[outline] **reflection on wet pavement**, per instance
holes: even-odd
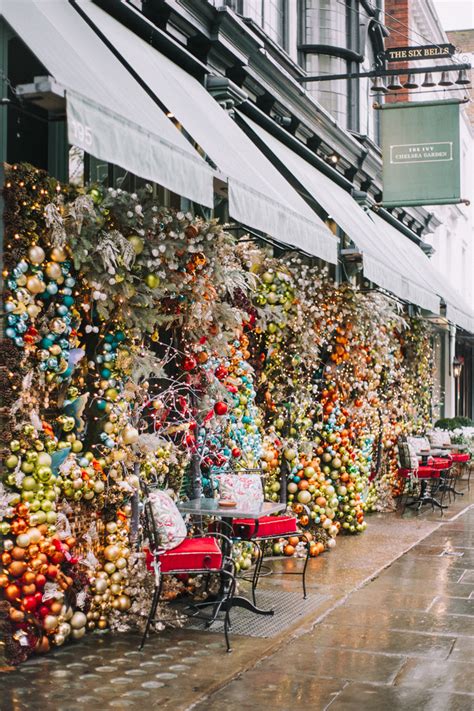
[[[0,675],[0,711],[62,711],[149,710],[252,711],[264,705],[282,711],[406,710],[471,711],[474,707],[474,677],[471,670],[474,657],[474,507],[452,520],[429,514],[404,520],[392,515],[374,515],[365,536],[340,539],[335,551],[311,561],[308,590],[325,596],[320,606],[303,620],[300,627],[272,639],[233,635],[233,654],[225,654],[222,636],[199,631],[171,629],[152,637],[142,652],[138,652],[138,635],[95,634],[43,657],[35,657],[17,671]],[[299,578],[271,576],[262,580],[262,588],[292,592],[300,589]],[[273,563],[276,568],[291,565],[294,561],[278,560]],[[450,515],[460,512],[470,501],[463,501]]]
[[[471,670],[474,657],[474,507],[452,522],[447,522],[387,568],[374,580],[355,592],[340,606],[333,610],[310,632],[299,637],[196,707],[200,711],[222,711],[234,708],[249,711],[269,702],[273,708],[295,711],[306,709],[338,711],[424,710],[431,711],[472,711],[474,707],[474,677]]]

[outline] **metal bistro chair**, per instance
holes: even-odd
[[[432,508],[439,507],[441,514],[446,506],[441,503],[435,496],[439,488],[440,470],[430,466],[420,465],[417,457],[414,451],[407,442],[398,442],[400,467],[398,471],[399,476],[405,480],[405,490],[401,497],[405,496],[404,504],[402,506],[402,516],[407,506],[415,506],[418,512],[424,504],[431,504]],[[412,487],[412,501],[409,502],[410,492],[407,486],[407,481],[411,483]]]
[[[257,550],[257,556],[251,580],[252,588],[252,597],[254,605],[256,605],[256,590],[261,576],[265,544],[280,539],[287,539],[297,536],[302,537],[306,545],[306,554],[302,571],[283,571],[279,574],[292,575],[298,575],[302,577],[303,599],[307,598],[306,581],[306,573],[310,555],[310,541],[306,536],[304,532],[298,529],[298,521],[295,515],[281,514],[263,516],[258,520],[242,518],[232,520],[232,531],[227,533],[235,538],[253,543]],[[233,477],[242,474],[258,476],[262,480],[266,479],[262,469],[241,469],[238,474],[234,472]]]
[[[153,509],[150,502],[150,491],[145,483],[141,481],[141,488],[144,501],[144,533],[150,547],[147,551],[147,568],[154,571],[155,581],[154,591],[150,610],[141,642],[140,649],[144,646],[150,627],[154,621],[162,590],[164,576],[179,576],[185,574],[210,576],[215,574],[221,577],[220,600],[225,613],[224,622],[224,633],[227,651],[231,651],[229,636],[230,619],[229,614],[236,585],[233,562],[227,553],[232,550],[232,542],[228,537],[218,532],[208,533],[204,536],[200,535],[187,537],[172,549],[164,550],[160,544],[160,537]],[[210,627],[216,616],[211,619],[193,614],[194,619],[204,619]],[[220,539],[222,547],[217,544]]]

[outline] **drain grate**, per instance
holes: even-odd
[[[274,616],[257,615],[240,608],[233,608],[231,615],[232,627],[230,631],[232,635],[237,635],[267,638],[276,636],[280,633],[294,626],[300,618],[316,610],[328,596],[317,593],[309,595],[305,601],[300,593],[277,591],[260,591],[257,596],[257,604],[262,609],[274,609]],[[187,629],[201,630],[206,626],[204,621],[191,619],[186,625]],[[208,631],[218,633],[223,633],[223,621],[217,619]]]

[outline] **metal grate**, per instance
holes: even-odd
[[[262,590],[257,593],[257,604],[262,609],[274,609],[274,616],[257,615],[240,608],[233,608],[231,615],[232,626],[230,631],[231,635],[237,635],[266,638],[274,637],[292,627],[303,617],[316,610],[328,596],[317,593],[311,594],[304,600],[301,593]],[[200,630],[204,629],[205,621],[191,619],[185,628]],[[208,631],[223,634],[223,621],[217,619]]]

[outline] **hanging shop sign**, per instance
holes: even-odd
[[[460,135],[459,100],[445,101],[391,104],[381,105],[382,127],[383,178],[383,206],[388,207],[461,203],[460,190]]]
[[[437,45],[395,47],[388,49],[383,53],[386,61],[391,62],[398,62],[402,61],[444,58],[453,56],[455,52],[455,46],[449,43]]]

